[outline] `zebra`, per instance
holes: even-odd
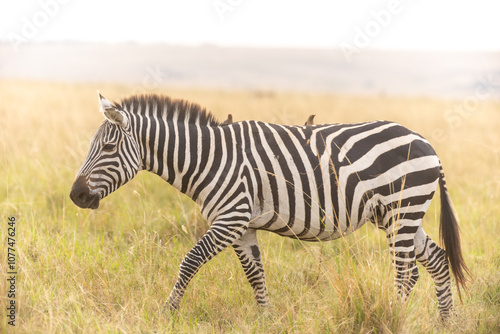
[[[186,255],[180,265],[178,277],[165,306],[176,312],[189,283],[201,266],[227,247],[232,246],[252,287],[257,304],[264,307],[270,306],[256,230],[270,231],[286,237],[314,242],[333,240],[346,236],[369,221],[385,232],[393,257],[393,264],[398,297],[405,300],[419,278],[418,261],[433,277],[441,318],[449,318],[453,308],[449,266],[454,274],[459,296],[461,288],[465,289],[470,274],[462,255],[458,224],[447,188],[441,163],[430,143],[418,134],[394,122],[378,121],[350,124],[332,124],[308,126],[288,126],[248,120],[222,126],[209,111],[197,104],[160,95],[143,95],[124,98],[120,103],[111,103],[98,92],[100,108],[105,120],[91,139],[89,153],[77,174],[69,196],[78,207],[96,209],[102,199],[129,181],[142,169],[158,175],[198,204],[203,217],[210,223],[209,229]],[[443,249],[424,232],[421,221],[439,184],[441,199],[440,236]]]

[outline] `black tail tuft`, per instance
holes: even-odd
[[[449,194],[447,189],[443,170],[441,166],[440,170],[441,174],[439,179],[441,203],[440,232],[440,236],[441,244],[444,246],[450,266],[456,281],[459,298],[462,302],[460,288],[466,290],[466,286],[470,276],[470,271],[466,265],[462,254],[458,223]]]

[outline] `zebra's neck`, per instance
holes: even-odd
[[[187,113],[180,110],[174,110],[174,114],[160,113],[133,114],[134,121],[135,137],[139,145],[141,157],[141,169],[155,173],[179,190],[197,201],[203,201],[206,196],[216,185],[209,182],[214,179],[210,175],[214,172],[213,166],[218,164],[221,160],[226,159],[233,142],[227,140],[228,136],[232,137],[227,126],[220,126],[216,123],[207,122],[196,113]]]

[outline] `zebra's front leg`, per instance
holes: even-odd
[[[187,254],[181,262],[178,279],[168,299],[168,305],[171,311],[177,310],[186,288],[189,283],[201,266],[227,247],[231,245],[243,235],[244,235],[247,229],[247,222],[221,222],[219,223],[214,223],[207,232]]]
[[[270,304],[266,288],[265,275],[260,252],[256,235],[256,230],[252,229],[248,229],[244,235],[233,244],[233,247],[240,261],[247,278],[254,292],[255,297],[258,304],[263,307],[268,307]]]

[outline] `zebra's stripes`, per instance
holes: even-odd
[[[212,226],[186,256],[180,266],[179,277],[169,298],[169,307],[176,310],[189,282],[203,264],[228,246],[233,246],[260,305],[269,305],[262,262],[256,234],[256,230],[268,230],[284,236],[309,241],[333,240],[357,230],[368,220],[386,233],[390,248],[393,252],[397,286],[402,298],[408,295],[418,278],[417,260],[434,278],[441,315],[446,318],[453,307],[448,266],[449,262],[459,285],[465,286],[467,270],[461,253],[457,222],[453,213],[440,162],[431,145],[421,136],[396,123],[381,121],[353,124],[340,124],[289,126],[254,121],[220,124],[211,115],[197,105],[154,95],[128,98],[114,105],[99,95],[101,110],[107,119],[92,138],[89,154],[78,174],[71,192],[71,199],[80,207],[97,209],[100,200],[135,176],[138,171],[147,170],[157,174],[198,203],[204,216]],[[446,252],[427,236],[422,227],[422,219],[439,184],[441,188],[441,231]]]

